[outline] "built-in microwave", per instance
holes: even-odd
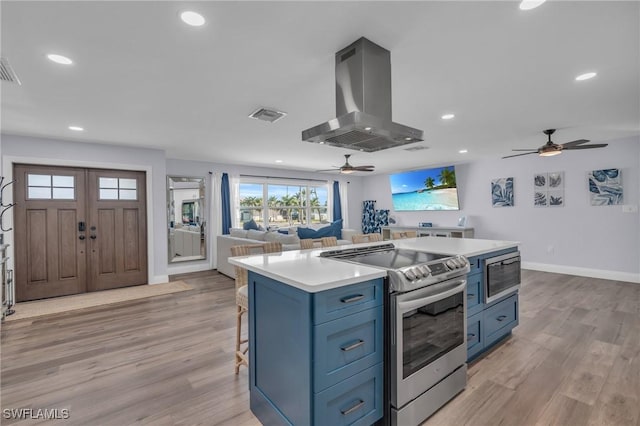
[[[485,303],[490,303],[516,291],[520,288],[521,280],[521,262],[520,251],[515,252],[491,258],[485,260],[484,292],[485,296]]]

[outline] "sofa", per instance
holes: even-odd
[[[233,265],[229,264],[228,259],[231,255],[231,247],[236,245],[251,244],[273,241],[280,241],[283,246],[283,251],[296,250],[300,250],[300,239],[297,234],[297,227],[291,227],[289,228],[269,231],[259,230],[245,230],[241,228],[230,228],[230,234],[217,236],[217,248],[216,252],[217,264],[217,270],[221,273],[235,279],[235,269]],[[351,229],[342,229],[341,237],[338,241],[338,245],[343,245],[352,244],[351,236],[359,233],[355,230]],[[310,225],[309,228],[315,229],[319,229],[326,225]]]

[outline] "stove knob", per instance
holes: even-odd
[[[414,281],[416,279],[416,275],[414,274],[412,270],[409,269],[404,272],[405,277],[410,281]]]
[[[422,265],[419,267],[423,273],[423,276],[428,276],[432,273],[431,272],[427,265]]]
[[[455,263],[454,263],[453,259],[451,259],[446,261],[446,265],[452,270],[457,268],[457,264]]]
[[[423,277],[424,274],[423,274],[422,270],[418,267],[414,267],[411,269],[414,274],[418,279]]]

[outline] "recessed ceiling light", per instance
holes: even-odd
[[[365,127],[364,129],[365,131],[369,131],[373,128],[369,127]]]
[[[200,26],[204,25],[205,21],[204,17],[201,15],[195,12],[191,11],[186,11],[181,13],[181,19],[187,24],[191,26]]]
[[[530,10],[536,8],[544,3],[547,0],[522,0],[519,6],[520,10]]]
[[[414,140],[410,137],[405,137],[404,139],[407,141],[411,141]]]
[[[48,54],[47,57],[50,60],[59,64],[68,65],[72,64],[73,62],[72,60],[67,57],[61,55],[55,54]]]
[[[445,114],[440,117],[444,120],[449,120],[454,118],[455,116],[454,114],[448,113],[449,114]]]
[[[83,127],[75,126],[69,126],[68,128],[69,130],[78,131],[84,131],[84,128]]]
[[[460,154],[464,154],[468,152],[468,150],[464,149],[460,150],[459,151]]]
[[[582,81],[590,79],[595,77],[598,74],[595,72],[589,72],[577,76],[575,79],[577,81]]]
[[[281,163],[284,161],[282,160],[275,160],[276,163]]]
[[[319,144],[323,144],[326,142],[324,141],[319,141]]]

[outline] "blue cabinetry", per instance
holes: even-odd
[[[317,293],[309,293],[255,273],[249,272],[250,392],[251,409],[263,424],[326,425],[372,424],[383,416],[383,281],[378,279]]]
[[[507,296],[490,304],[485,304],[484,271],[484,260],[490,258],[517,251],[516,247],[469,258],[471,269],[467,277],[467,358],[470,362],[503,338],[509,335],[514,327],[518,325],[519,318],[518,311],[518,293]]]

